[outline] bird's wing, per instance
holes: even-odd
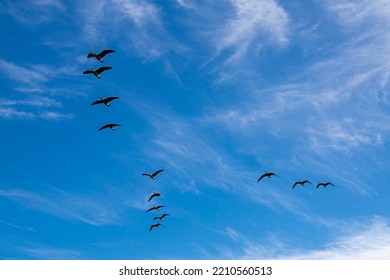
[[[266,176],[266,174],[262,174],[264,175],[261,175],[257,181],[258,182]]]
[[[305,182],[313,185],[309,180],[305,180]]]
[[[94,57],[95,56],[92,52],[88,54],[87,57],[88,58]]]
[[[164,214],[160,217],[163,218],[167,216],[169,216],[169,214]]]
[[[141,175],[146,176],[150,176],[150,174],[148,173],[144,173]]]
[[[107,102],[109,102],[115,99],[118,99],[120,97],[110,97],[103,99]]]
[[[106,67],[101,67],[95,71],[100,74],[104,71],[107,70],[112,69],[112,67],[108,66]]]
[[[99,55],[100,57],[104,57],[106,54],[115,52],[115,50],[103,50]]]
[[[148,201],[149,201],[155,197],[156,195],[157,194],[152,194],[149,199]]]
[[[328,182],[327,185],[331,185],[334,186],[331,182]]]
[[[110,126],[107,125],[105,125],[103,126],[98,129],[99,131],[104,129]]]
[[[103,103],[103,100],[98,100],[94,102],[90,105],[94,105],[98,104]]]
[[[322,185],[324,184],[322,183],[318,183],[316,187],[317,188]]]
[[[161,172],[165,170],[162,169],[160,170],[159,170],[153,173],[152,176],[155,176]]]
[[[154,224],[150,226],[150,230],[148,231],[150,231],[155,227],[157,226]]]
[[[161,217],[157,216],[152,219],[154,220],[159,219]]]
[[[291,187],[294,188],[295,188],[296,185],[300,183],[299,182],[295,182],[293,186]]]
[[[94,72],[91,70],[87,70],[82,73],[84,74],[89,74]]]
[[[145,212],[148,212],[153,210],[157,208],[153,207],[149,209]]]

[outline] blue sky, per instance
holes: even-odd
[[[390,51],[390,0],[277,1],[273,0],[168,0],[85,0],[1,0],[0,5],[0,30],[3,35],[0,58],[0,122],[2,129],[0,167],[0,259],[390,259],[390,149]],[[335,186],[326,189],[310,186],[291,188],[294,182],[305,179],[317,183],[330,180]],[[117,52],[107,55],[102,63],[86,57],[89,52],[112,48]],[[90,67],[104,66],[113,66],[99,78],[81,73]],[[170,214],[161,227],[148,232],[154,216],[162,212]],[[101,96],[120,96],[109,107],[89,105]],[[114,131],[97,129],[107,122],[122,124]],[[278,176],[255,183],[264,171],[275,172]],[[154,181],[140,174],[165,169]],[[157,214],[145,210],[157,204],[167,206]],[[147,202],[152,192],[160,192],[164,196]]]

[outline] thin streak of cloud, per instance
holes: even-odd
[[[235,16],[231,19],[229,19],[224,29],[222,38],[219,38],[217,45],[217,52],[219,53],[225,49],[231,48],[235,49],[234,53],[229,60],[234,61],[243,56],[252,45],[254,43],[259,44],[258,38],[264,34],[271,35],[266,37],[268,37],[280,44],[286,44],[288,40],[287,32],[288,28],[288,16],[286,12],[277,2],[265,0],[260,1],[254,0],[249,1],[241,0],[230,0],[235,10]]]
[[[74,221],[80,221],[91,225],[98,226],[109,224],[117,224],[119,221],[117,210],[113,205],[107,206],[108,200],[101,198],[94,199],[90,197],[86,198],[78,195],[59,190],[56,190],[49,194],[40,194],[26,191],[19,189],[0,190],[0,196],[7,198],[28,207],[62,219]]]

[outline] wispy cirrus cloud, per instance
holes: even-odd
[[[18,2],[12,1],[5,1],[4,6],[4,11],[15,18],[18,21],[30,27],[39,25],[45,23],[47,23],[57,18],[54,16],[58,13],[62,13],[66,12],[66,7],[61,0],[39,0],[27,1],[23,0]]]
[[[119,210],[106,199],[97,197],[93,198],[91,196],[87,198],[79,195],[55,189],[50,193],[46,194],[32,192],[19,189],[2,189],[0,192],[0,196],[24,205],[24,206],[65,220],[76,221],[80,221],[91,225],[98,226],[109,224],[117,224],[120,220],[118,214]]]
[[[231,0],[231,3],[234,9],[234,16],[228,19],[216,44],[217,52],[220,53],[224,50],[229,49],[233,49],[233,54],[229,57],[228,61],[236,61],[246,54],[249,49],[259,49],[263,43],[274,43],[282,45],[288,43],[288,25],[289,21],[287,12],[275,1],[270,1],[264,0],[259,1]]]

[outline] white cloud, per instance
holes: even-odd
[[[0,196],[10,199],[32,209],[67,220],[80,221],[92,225],[99,226],[107,224],[118,224],[119,219],[116,206],[110,203],[108,199],[101,197],[94,197],[90,195],[87,197],[59,190],[54,190],[47,194],[40,194],[19,189],[2,189],[0,192]]]
[[[230,58],[230,60],[234,61],[242,57],[250,47],[255,48],[264,43],[275,42],[282,45],[288,43],[288,24],[289,20],[286,12],[276,1],[262,0],[231,0],[235,14],[231,19],[229,19],[222,31],[222,37],[218,38],[217,49],[218,53],[225,49],[232,48],[234,49],[234,53]]]
[[[45,82],[49,79],[44,75],[35,70],[24,67],[19,66],[11,62],[6,61],[2,59],[0,59],[0,70],[8,77],[13,80],[24,83],[30,85],[34,85],[40,83]]]

